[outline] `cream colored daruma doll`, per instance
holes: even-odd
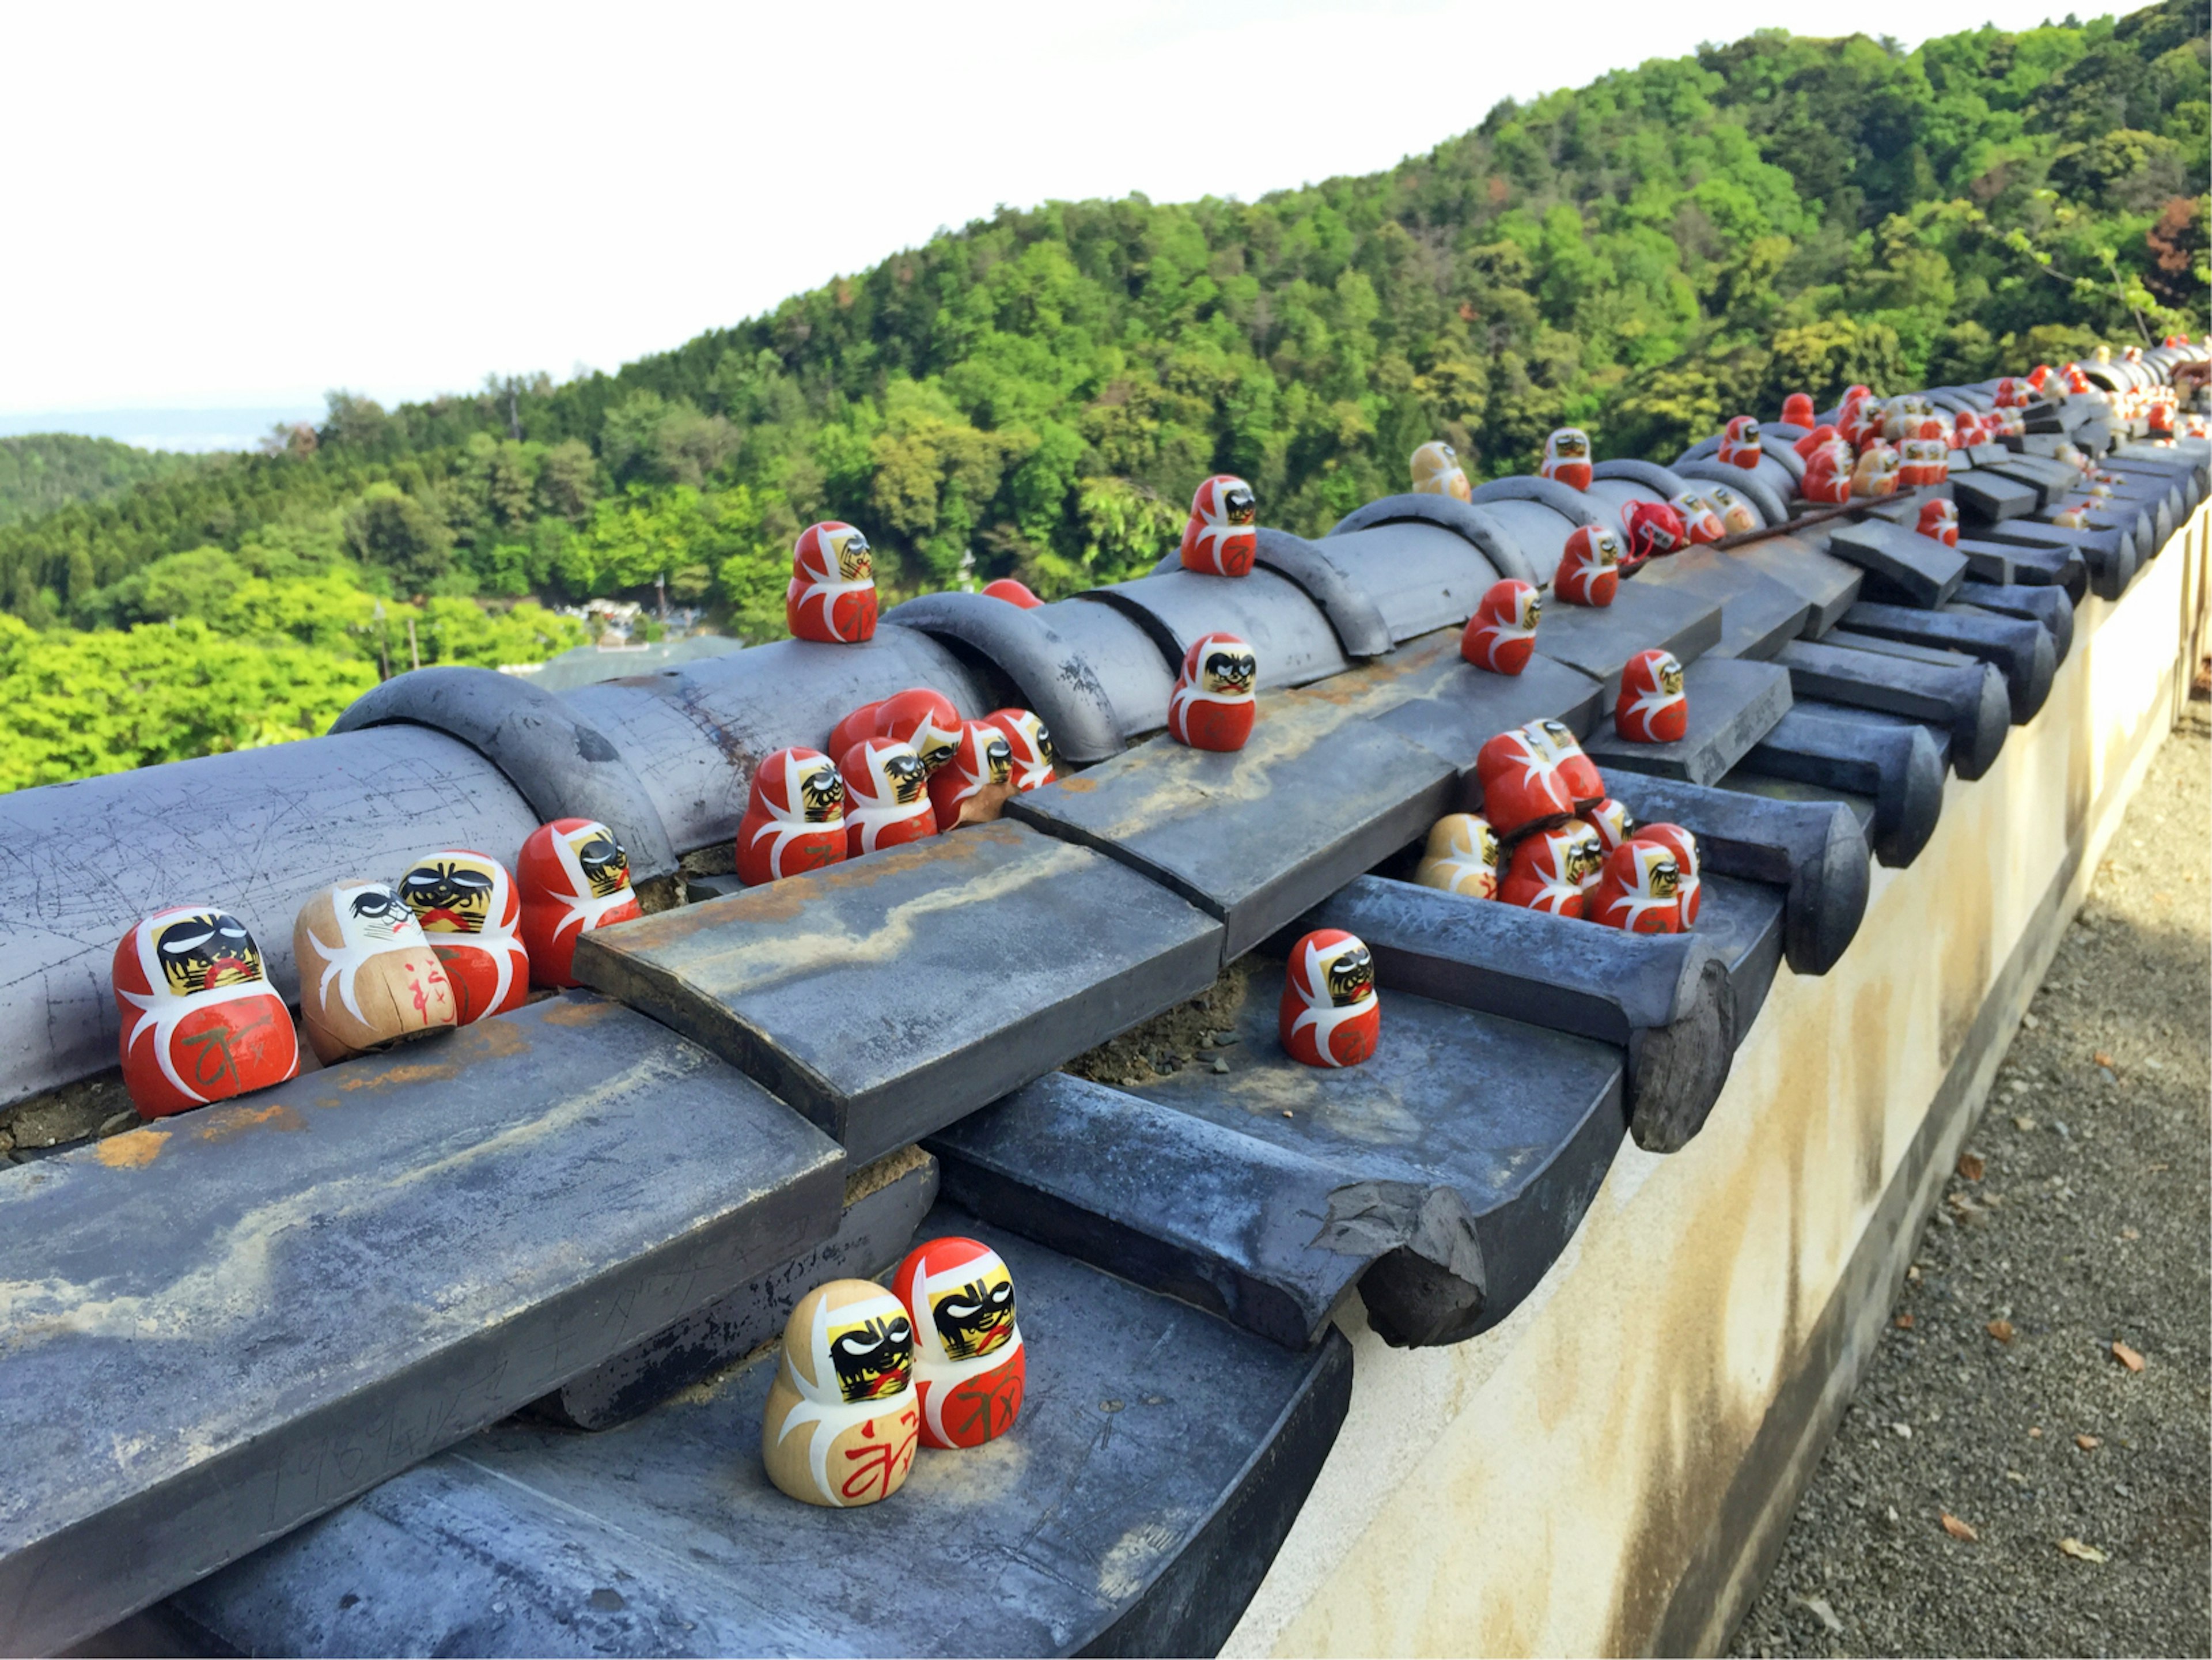
[[[1438,440],[1419,446],[1409,459],[1413,493],[1437,494],[1464,502],[1471,501],[1472,488],[1453,447]]]
[[[819,1286],[799,1301],[788,1319],[763,1415],[762,1450],[768,1474],[779,1490],[805,1503],[842,1509],[878,1502],[896,1492],[909,1474],[919,1443],[921,1411],[913,1386],[915,1350],[913,1321],[896,1295],[870,1281],[840,1279]]]
[[[295,954],[301,981],[301,1016],[312,1048],[325,1065],[458,1024],[457,1005],[450,978],[412,912],[394,891],[381,882],[345,879],[320,891],[302,907],[295,923]]]
[[[891,1286],[908,1313],[915,1334],[915,1375],[922,1444],[933,1449],[974,1448],[1011,1430],[1018,1416],[1025,1383],[1026,1356],[1016,1320],[1014,1290],[1008,1268],[994,1250],[974,1239],[947,1236],[916,1247],[901,1262]]]
[[[1500,841],[1487,819],[1475,813],[1455,813],[1439,819],[1431,829],[1414,877],[1419,885],[1466,897],[1487,899],[1495,898],[1504,859]]]

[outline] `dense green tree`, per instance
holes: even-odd
[[[52,512],[75,502],[99,501],[201,465],[198,457],[142,450],[113,440],[68,434],[43,434],[0,439],[0,526]]]
[[[346,520],[346,540],[350,553],[364,565],[388,572],[404,593],[426,593],[449,572],[453,562],[453,534],[423,504],[391,484],[373,485]]]
[[[1601,453],[1668,457],[1736,412],[1773,413],[1784,395],[1973,380],[2116,341],[2207,328],[2210,69],[2203,6],[2166,1],[2124,18],[1948,35],[1911,52],[1862,36],[1815,40],[1772,30],[1491,111],[1476,127],[1390,169],[1237,202],[1057,201],[999,213],[608,375],[494,377],[481,390],[388,409],[342,392],[313,431],[273,435],[265,454],[215,458],[7,520],[0,472],[0,605],[28,624],[92,626],[111,655],[138,638],[248,642],[373,663],[377,592],[391,629],[412,615],[426,660],[522,661],[572,635],[573,623],[506,600],[668,592],[751,639],[778,634],[790,540],[811,519],[841,517],[868,532],[887,597],[1010,573],[1050,596],[1144,571],[1172,545],[1196,481],[1218,469],[1250,479],[1269,523],[1313,534],[1363,501],[1403,487],[1411,448],[1444,436],[1480,476],[1528,468],[1561,422],[1590,427]]]

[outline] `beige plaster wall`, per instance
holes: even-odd
[[[2203,556],[2209,520],[2203,512],[2116,605],[2089,599],[2048,702],[1978,782],[1951,781],[1936,836],[1910,870],[1876,870],[1865,922],[1843,962],[1822,979],[1780,973],[1706,1128],[1685,1152],[1661,1158],[1625,1144],[1575,1241],[1531,1299],[1496,1330],[1449,1350],[1394,1352],[1367,1330],[1356,1306],[1341,1322],[1357,1347],[1353,1402],[1335,1451],[1225,1653],[1604,1654],[1723,1644],[1853,1379],[1835,1335],[1878,1325],[1926,1202],[1912,1184],[1948,1164],[2131,789],[2169,726],[2179,646],[2203,588],[2183,569]]]

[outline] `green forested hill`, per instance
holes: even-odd
[[[778,632],[791,537],[812,517],[839,515],[868,531],[892,594],[1012,572],[1049,595],[1147,567],[1172,540],[1197,479],[1228,469],[1254,481],[1265,521],[1310,532],[1365,498],[1403,487],[1407,452],[1441,435],[1485,474],[1524,468],[1562,420],[1591,428],[1601,453],[1665,455],[1737,411],[1771,415],[1784,393],[1972,379],[2111,340],[2207,327],[2208,48],[2202,4],[2169,1],[2119,20],[1944,37],[1909,54],[1862,37],[1810,40],[1775,31],[1489,112],[1474,129],[1389,170],[1238,203],[1082,202],[1005,211],[661,355],[556,387],[540,378],[388,411],[346,394],[289,446],[0,530],[0,603],[33,626],[156,627],[165,617],[316,647],[313,623],[218,597],[248,579],[280,595],[307,578],[444,605],[454,638],[467,594],[570,599],[636,589],[665,571],[673,599],[708,603],[750,638]],[[0,783],[25,777],[0,751]]]
[[[74,502],[103,500],[140,483],[150,482],[195,465],[197,457],[149,452],[110,439],[53,433],[0,438],[0,526],[52,512]]]

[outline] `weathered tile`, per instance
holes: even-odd
[[[1942,753],[1926,727],[1894,725],[1881,715],[1818,701],[1801,700],[1743,763],[1743,770],[1872,797],[1877,810],[1869,843],[1880,862],[1893,867],[1909,865],[1931,837],[1942,809],[1946,768]]]
[[[1966,557],[1934,539],[1899,527],[1875,523],[1860,523],[1836,530],[1827,544],[1831,553],[1860,567],[1868,580],[1863,593],[1924,608],[1935,606],[1953,597],[1966,572]]]
[[[1981,777],[2001,751],[2010,727],[2010,704],[2002,677],[1995,668],[1962,655],[1862,649],[1852,630],[1838,630],[1841,640],[1793,642],[1778,660],[1790,672],[1795,696],[1901,715],[1939,726],[1951,736],[1951,757],[1962,778]]]
[[[796,1504],[769,1486],[757,1449],[773,1359],[765,1356],[623,1426],[589,1437],[519,1419],[496,1426],[176,1599],[173,1608],[231,1651],[327,1655],[434,1653],[601,1655],[1214,1653],[1264,1575],[1333,1444],[1350,1399],[1351,1352],[1339,1335],[1294,1353],[945,1207],[927,1219],[926,1232],[981,1235],[1010,1266],[1030,1370],[1018,1424],[1003,1438],[959,1454],[923,1451],[896,1497],[857,1514]]]
[[[1696,836],[1702,877],[1725,876],[1771,886],[1785,895],[1784,944],[1792,970],[1803,975],[1822,975],[1832,968],[1856,934],[1869,891],[1869,846],[1857,819],[1848,809],[1834,802],[1773,799],[1623,772],[1607,781],[1612,794],[1642,823],[1676,823]],[[1938,766],[1935,775],[1939,800],[1942,772]],[[1701,914],[1699,931],[1712,932]],[[1782,725],[1796,721],[1796,709]]]
[[[1316,694],[1262,696],[1253,735],[1241,751],[1218,754],[1158,739],[1073,777],[1015,798],[1007,813],[1051,835],[1111,856],[1168,887],[1224,924],[1222,962],[1235,958],[1327,893],[1425,832],[1457,795],[1456,772],[1437,755],[1359,717],[1346,702]]]
[[[1577,606],[1547,599],[1536,634],[1535,652],[1600,682],[1603,701],[1608,707],[1618,693],[1621,671],[1629,660],[1647,648],[1665,648],[1687,665],[1719,644],[1722,635],[1722,608],[1718,601],[1634,579],[1622,584],[1612,605],[1602,607]]]
[[[1385,994],[1380,1049],[1358,1067],[1312,1069],[1288,1058],[1276,1036],[1283,970],[1271,962],[1255,965],[1220,1074],[1200,1062],[1164,1080],[1115,1089],[1062,1075],[1042,1080],[934,1139],[947,1192],[1017,1229],[1289,1344],[1304,1343],[1324,1329],[1330,1310],[1357,1285],[1375,1329],[1401,1346],[1455,1342],[1500,1320],[1528,1293],[1571,1236],[1626,1132],[1619,1049],[1400,993]]]
[[[1129,867],[1091,849],[1004,820],[962,830],[586,936],[576,952],[577,976],[720,1054],[840,1140],[854,1160],[866,1160],[923,1135],[1210,984],[1221,962],[1221,925]]]
[[[1863,601],[1845,616],[1850,630],[1893,641],[1957,652],[1995,666],[2005,679],[2014,723],[2021,724],[2033,717],[2046,699],[2057,666],[2055,637],[2037,622],[1987,613],[1945,610],[1929,611]]]
[[[825,1237],[837,1220],[844,1158],[818,1131],[705,1051],[623,1006],[575,993],[97,1143],[0,1181],[0,1258],[15,1274],[0,1351],[0,1650],[48,1652],[77,1640],[449,1445]]]
[[[1726,963],[1703,929],[1664,935],[1635,934],[1582,921],[1370,875],[1358,879],[1285,929],[1269,950],[1285,954],[1297,937],[1313,928],[1342,928],[1369,946],[1384,995],[1398,991],[1613,1044],[1623,1052],[1625,1098],[1632,1136],[1648,1151],[1674,1152],[1696,1134],[1724,1085],[1740,1033],[1735,1023]]]
[[[571,1380],[531,1404],[534,1415],[580,1430],[600,1431],[626,1422],[780,1336],[792,1307],[813,1287],[833,1277],[873,1279],[890,1270],[909,1249],[919,1225],[936,1201],[939,1177],[934,1159],[911,1146],[848,1172],[842,1216],[831,1236]]]
[[[1584,741],[1584,747],[1602,770],[1621,768],[1705,786],[1717,782],[1785,714],[1792,702],[1790,672],[1776,665],[1745,660],[1708,657],[1689,666],[1684,674],[1684,690],[1688,701],[1688,728],[1681,740],[1658,744],[1638,743],[1619,735],[1609,715]]]
[[[1813,611],[1811,602],[1802,593],[1727,553],[1704,547],[1650,562],[1631,579],[1638,584],[1675,588],[1722,605],[1722,636],[1711,651],[1714,656],[1770,659],[1783,642],[1802,635]]]

